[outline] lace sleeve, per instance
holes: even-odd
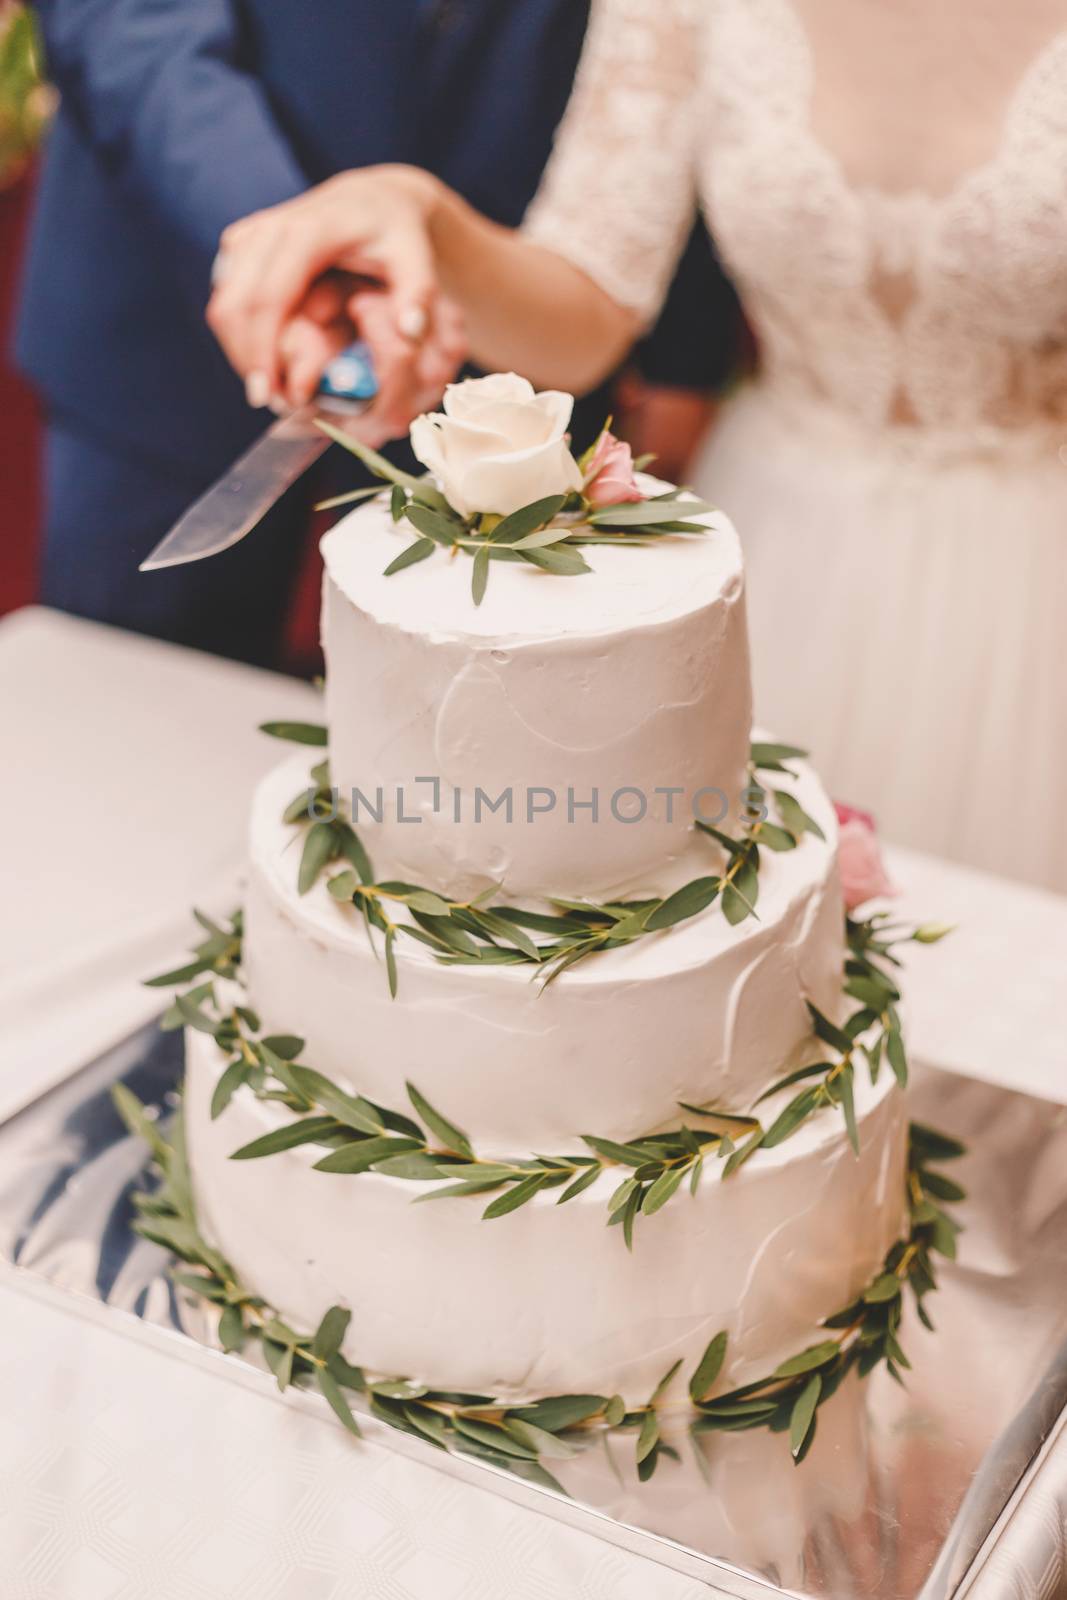
[[[701,13],[707,0],[595,0],[572,98],[557,132],[553,155],[522,226],[525,235],[575,263],[617,301],[652,321],[664,298],[691,225],[694,208],[694,146],[702,45]]]

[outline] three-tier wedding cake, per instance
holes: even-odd
[[[905,1227],[906,1128],[895,1075],[853,1072],[844,988],[845,943],[834,811],[811,768],[790,750],[753,737],[741,546],[728,519],[650,478],[633,476],[610,434],[579,464],[560,446],[568,406],[501,377],[459,387],[415,441],[437,481],[394,475],[393,494],[350,513],[323,540],[327,751],[301,751],[262,782],[253,805],[239,986],[217,981],[212,1016],[234,1019],[222,1034],[187,1009],[186,1137],[201,1231],[286,1328],[317,1328],[332,1306],[349,1310],[342,1355],[361,1369],[432,1389],[529,1403],[548,1394],[617,1395],[634,1408],[678,1362],[677,1393],[720,1330],[727,1335],[724,1377],[742,1385],[818,1339],[821,1322],[862,1295]],[[275,729],[313,744],[315,729]]]

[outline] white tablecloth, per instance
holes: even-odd
[[[119,1320],[4,1269],[0,1286],[0,1600],[363,1600],[694,1600],[710,1592],[703,1583],[668,1569],[373,1443],[355,1448],[328,1417],[303,1402],[272,1403],[269,1382],[147,1330],[127,1338]],[[250,785],[280,752],[253,727],[270,716],[315,716],[316,694],[305,685],[32,609],[0,622],[0,739],[6,780],[0,784],[0,1118],[151,1015],[159,1000],[135,983],[183,948],[191,901],[227,910],[236,895]],[[926,1060],[1052,1098],[1067,1099],[1067,1049],[1063,1019],[1067,965],[1067,902],[908,852],[891,853],[903,914],[960,924],[951,941],[915,954],[908,980],[911,1048]],[[1020,1492],[1006,1537],[1038,1558],[1019,1600],[1050,1600],[1062,1576],[1064,1501]],[[1000,1547],[971,1591],[978,1600],[1005,1600]],[[1059,1441],[1060,1480],[1067,1483],[1067,1442]]]
[[[182,955],[195,928],[188,909],[194,904],[225,913],[236,904],[251,783],[284,752],[277,742],[255,731],[263,719],[318,716],[318,695],[306,684],[40,609],[30,607],[0,621],[0,866],[4,910],[0,920],[0,1115],[7,1114],[158,1011],[161,996],[137,983]]]
[[[705,1600],[714,1590],[581,1531],[548,1522],[540,1514],[367,1441],[355,1446],[327,1413],[280,1400],[267,1379],[247,1371],[248,1383],[234,1381],[234,1367],[137,1324],[137,1338],[126,1338],[89,1307],[0,1277],[0,1600],[380,1600]]]

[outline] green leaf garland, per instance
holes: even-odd
[[[878,1079],[882,1056],[879,1046],[900,1027],[891,1001],[879,1015],[863,1005],[840,1027],[811,1005],[812,1049],[820,1056],[771,1083],[747,1115],[710,1105],[682,1104],[685,1122],[625,1142],[584,1134],[586,1153],[501,1158],[479,1156],[467,1133],[429,1102],[413,1082],[406,1086],[414,1116],[385,1108],[340,1088],[323,1074],[299,1063],[304,1041],[290,1034],[258,1037],[257,1018],[243,1006],[220,1008],[210,981],[178,996],[164,1017],[164,1027],[190,1026],[211,1036],[228,1059],[213,1092],[212,1117],[222,1116],[236,1092],[249,1093],[289,1110],[296,1120],[257,1138],[234,1152],[234,1159],[259,1159],[310,1143],[324,1148],[314,1170],[353,1177],[373,1171],[435,1186],[418,1200],[487,1197],[482,1215],[488,1222],[508,1215],[547,1190],[555,1190],[557,1205],[576,1198],[610,1167],[630,1173],[607,1202],[607,1218],[630,1247],[637,1222],[665,1207],[686,1185],[693,1196],[709,1159],[727,1181],[757,1152],[784,1143],[817,1113],[838,1109],[853,1149],[860,1152],[854,1088],[857,1063],[865,1064],[873,1083]],[[916,930],[888,924],[886,914],[878,913],[863,922],[847,921],[848,968],[880,977],[892,989],[883,963],[895,961],[894,950],[901,943],[916,942]],[[217,951],[219,977],[239,977],[239,918],[230,927],[212,932],[206,947]],[[756,1114],[760,1104],[793,1088],[797,1091],[766,1125]],[[952,1199],[955,1189],[946,1179],[942,1198]],[[191,962],[198,976],[214,968]]]
[[[195,1270],[173,1273],[183,1289],[219,1309],[219,1343],[228,1354],[257,1343],[279,1388],[315,1386],[348,1432],[361,1435],[349,1396],[360,1396],[372,1414],[390,1426],[418,1436],[434,1447],[471,1455],[561,1489],[543,1461],[568,1458],[592,1431],[636,1430],[635,1460],[639,1478],[646,1482],[662,1459],[677,1455],[661,1438],[660,1411],[682,1364],[676,1361],[664,1374],[646,1403],[631,1411],[619,1395],[558,1395],[518,1405],[483,1396],[436,1391],[407,1379],[367,1373],[342,1354],[352,1315],[346,1307],[330,1307],[312,1334],[294,1330],[245,1284],[200,1232],[185,1153],[180,1111],[167,1139],[131,1092],[120,1085],[113,1091],[116,1107],[133,1136],[147,1138],[161,1183],[154,1191],[135,1194],[136,1230]],[[933,1192],[944,1176],[931,1170],[931,1162],[956,1159],[964,1153],[961,1144],[921,1125],[912,1124],[907,1165],[908,1231],[888,1251],[881,1270],[856,1300],[825,1320],[826,1338],[779,1365],[769,1376],[717,1394],[712,1393],[729,1354],[727,1332],[716,1333],[688,1379],[692,1434],[785,1426],[793,1459],[801,1462],[813,1438],[818,1411],[853,1367],[864,1377],[879,1364],[900,1379],[908,1361],[899,1341],[905,1291],[910,1291],[925,1327],[932,1326],[924,1301],[937,1286],[933,1255],[953,1256],[958,1225],[938,1206]]]
[[[676,926],[717,904],[731,926],[757,916],[761,847],[780,853],[798,848],[806,832],[824,836],[788,790],[772,792],[780,821],[772,822],[767,815],[767,793],[757,779],[763,764],[802,754],[794,746],[753,744],[742,830],[736,837],[699,819],[694,827],[722,849],[727,863],[721,873],[701,876],[662,898],[608,903],[554,898],[555,915],[530,912],[509,905],[453,900],[418,885],[376,880],[371,860],[351,822],[339,814],[338,798],[330,785],[327,761],[313,770],[311,784],[286,807],[282,820],[304,832],[297,891],[306,895],[330,867],[342,863],[347,867],[326,880],[330,895],[360,911],[372,942],[375,930],[385,936],[386,977],[395,996],[400,983],[394,948],[399,934],[426,945],[445,964],[532,964],[541,968],[542,982],[551,983],[569,968],[597,953]],[[264,725],[277,736],[321,744],[312,725],[275,723]],[[903,1060],[902,1046],[897,1038],[888,1053],[895,1071]],[[396,920],[389,907],[402,907],[413,920]],[[923,931],[926,942],[937,928],[929,924]],[[535,933],[549,935],[540,942],[530,936]],[[423,517],[435,515],[420,507]]]

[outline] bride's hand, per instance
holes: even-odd
[[[429,224],[438,185],[428,174],[406,167],[376,167],[345,173],[288,202],[236,222],[222,235],[215,287],[207,309],[207,320],[236,371],[244,378],[251,403],[258,406],[285,392],[283,330],[322,275],[333,270],[348,273],[380,290],[389,316],[371,316],[361,330],[371,346],[378,370],[380,393],[375,409],[392,420],[410,412],[419,387],[420,347],[437,322],[437,284]],[[358,313],[363,296],[357,293],[348,310]]]
[[[464,319],[458,307],[446,296],[438,293],[432,303],[427,331],[416,349],[413,367],[405,368],[408,377],[402,389],[394,386],[391,396],[382,389],[369,411],[360,419],[359,436],[375,446],[406,433],[415,416],[438,409],[446,385],[454,379],[468,356]],[[361,288],[349,297],[346,307],[353,329],[368,343],[377,362],[395,370],[410,355],[410,348],[396,332],[388,298],[380,290]]]

